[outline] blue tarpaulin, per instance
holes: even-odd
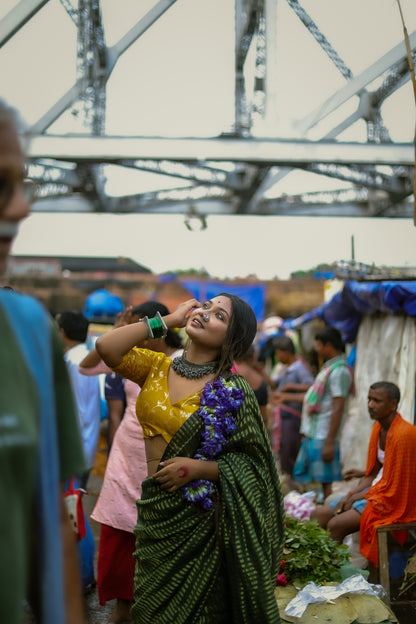
[[[238,296],[251,306],[256,316],[258,322],[261,322],[264,318],[266,291],[264,284],[247,285],[236,285],[226,284],[219,282],[204,282],[189,280],[181,280],[181,284],[199,301],[202,302],[212,298],[223,292]]]
[[[350,281],[345,283],[343,289],[334,296],[330,301],[315,309],[295,319],[288,319],[283,322],[282,329],[294,329],[313,319],[318,318],[335,327],[340,331],[345,343],[354,343],[361,320],[364,315],[369,315],[379,312],[394,314],[405,314],[409,316],[416,316],[416,281],[398,281],[362,282]]]

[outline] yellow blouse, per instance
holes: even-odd
[[[150,438],[160,434],[168,444],[173,436],[190,415],[200,407],[200,393],[193,394],[171,405],[167,383],[167,376],[172,360],[164,354],[134,347],[126,354],[120,364],[113,369],[116,373],[137,383],[141,389],[136,402],[136,413],[143,430],[144,438]]]

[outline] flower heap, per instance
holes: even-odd
[[[295,491],[290,491],[284,498],[284,508],[286,516],[301,520],[310,520],[311,512],[315,509],[315,505],[312,499]]]
[[[204,427],[202,434],[202,442],[200,447],[194,455],[195,459],[210,461],[214,460],[222,450],[226,443],[228,438],[236,429],[234,418],[243,401],[244,396],[243,391],[221,377],[206,384],[203,390],[200,403],[199,414],[203,421]],[[212,481],[200,479],[191,481],[181,488],[187,501],[200,504],[203,510],[208,510],[214,507],[213,496],[215,489]]]

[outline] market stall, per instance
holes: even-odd
[[[416,336],[415,318],[416,314],[416,281],[394,281],[366,282],[350,281],[344,283],[343,288],[323,305],[295,319],[288,319],[283,322],[279,331],[300,329],[304,326],[318,319],[335,327],[340,331],[345,342],[354,368],[355,392],[349,401],[348,418],[345,424],[341,444],[341,450],[344,469],[355,468],[364,468],[369,437],[372,424],[367,412],[367,395],[370,384],[384,379],[398,384],[402,395],[399,410],[403,418],[413,423],[415,410]]]

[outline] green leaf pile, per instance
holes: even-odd
[[[312,581],[318,584],[325,582],[337,581],[342,580],[339,571],[342,566],[349,563],[349,550],[347,545],[340,545],[331,538],[328,531],[320,527],[316,520],[301,520],[286,516],[286,535],[283,559],[285,563],[283,571],[289,583],[297,580],[303,584]]]

